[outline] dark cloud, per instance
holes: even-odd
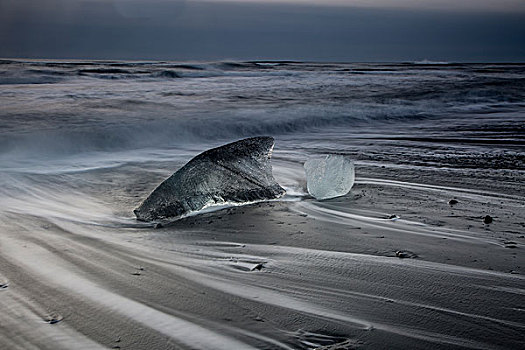
[[[312,6],[287,4],[265,4],[217,3],[153,0],[149,1],[127,0],[104,1],[60,0],[0,0],[0,57],[143,59],[200,60],[227,59],[282,59],[340,61],[400,61],[423,59],[455,61],[525,61],[525,14],[447,12],[416,10]]]

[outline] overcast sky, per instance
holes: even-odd
[[[220,1],[176,0],[0,0],[0,57],[193,60],[235,59],[240,60],[264,59],[285,60],[351,61],[412,61],[425,59],[440,61],[525,61],[525,0],[303,0],[287,1],[267,0],[263,2],[252,0]]]

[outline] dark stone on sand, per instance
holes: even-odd
[[[197,211],[209,205],[231,202],[238,203],[279,198],[286,192],[274,179],[270,162],[271,153],[274,145],[274,139],[270,137],[255,137],[245,139],[203,152],[195,157],[156,188],[149,196],[134,212],[138,220],[145,221],[163,220],[176,218],[193,211]]]
[[[394,214],[393,214],[389,216],[390,221],[391,220],[396,220],[400,218],[396,215]]]
[[[512,241],[505,241],[504,243],[504,247],[507,248],[517,248],[517,243]]]
[[[251,269],[251,271],[255,271],[256,270],[260,271],[261,270],[265,267],[264,264],[265,263],[260,263],[258,264]]]
[[[401,259],[410,258],[417,258],[418,256],[418,255],[410,251],[395,251],[396,257],[397,257]]]
[[[61,315],[56,314],[53,314],[49,315],[44,318],[44,322],[45,322],[49,324],[55,324],[60,322],[64,319],[63,318]]]
[[[485,224],[489,224],[493,222],[493,218],[489,215],[486,215],[483,220],[483,221]]]
[[[456,199],[452,199],[447,203],[451,206],[458,204],[458,201]]]

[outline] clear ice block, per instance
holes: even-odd
[[[321,157],[316,157],[308,159],[304,165],[307,181],[307,188],[309,193],[318,200],[327,199],[342,196],[347,194],[354,184],[355,176],[354,164],[349,157],[341,155],[328,155]]]

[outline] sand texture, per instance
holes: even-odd
[[[483,179],[440,178],[433,172],[424,172],[425,184],[401,178],[393,170],[359,167],[356,184],[348,196],[320,202],[306,196],[225,209],[187,218],[162,228],[134,225],[130,222],[102,225],[59,218],[28,217],[30,213],[16,213],[16,208],[2,215],[0,243],[3,288],[0,292],[1,347],[8,349],[91,349],[100,347],[130,349],[271,349],[436,348],[508,349],[523,346],[524,322],[523,231],[525,223],[524,198],[516,194],[523,190],[522,184],[506,185],[506,191],[496,193],[483,190],[489,184]],[[490,225],[482,222],[486,213],[495,219]],[[452,206],[448,203],[453,197],[459,202]],[[278,178],[280,161],[277,156],[276,165]]]

